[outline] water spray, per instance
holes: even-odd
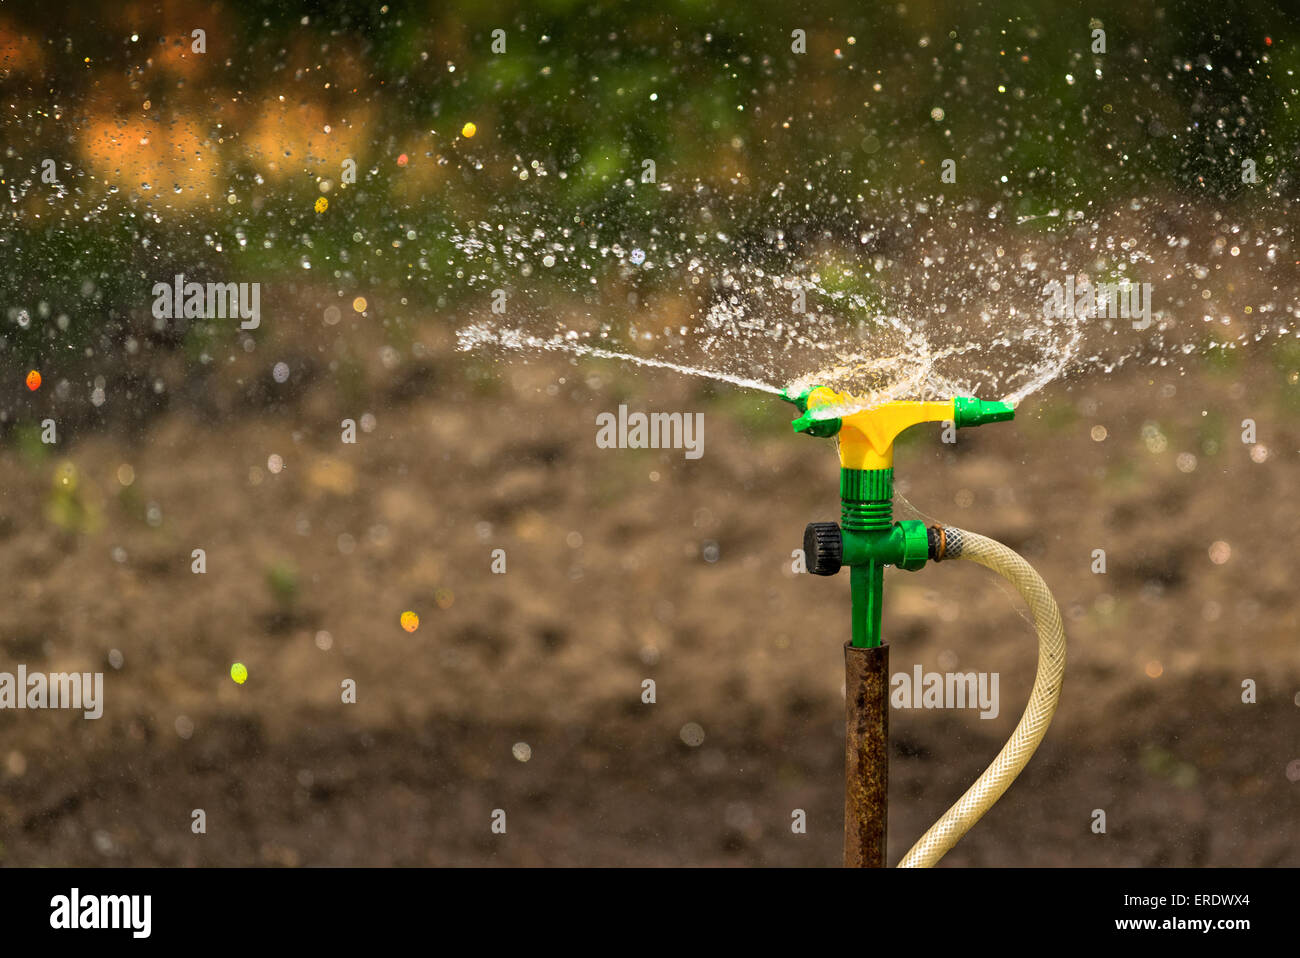
[[[1037,673],[1028,705],[1012,734],[992,763],[899,862],[899,867],[929,867],[937,863],[1006,791],[1042,741],[1057,706],[1064,672],[1065,640],[1058,607],[1040,576],[1017,553],[994,540],[953,527],[927,526],[920,520],[893,521],[893,443],[908,428],[926,422],[950,422],[955,429],[1011,420],[1015,414],[1011,404],[964,397],[943,401],[891,401],[863,410],[859,401],[824,386],[782,391],[782,398],[795,404],[801,415],[791,423],[795,432],[839,440],[841,522],[812,522],[804,532],[804,552],[809,572],[828,577],[849,566],[852,612],[851,640],[846,644],[846,768],[844,864],[849,867],[884,867],[886,858],[888,760],[888,646],[880,638],[884,567],[890,565],[908,571],[918,571],[929,561],[966,558],[1007,578],[1031,609],[1039,641]]]

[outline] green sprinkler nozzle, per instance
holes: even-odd
[[[1015,414],[1014,408],[1004,402],[983,400],[965,397],[955,397],[953,401],[954,405],[954,424],[958,428],[1012,420]]]
[[[788,388],[781,391],[780,396],[787,401],[793,403],[799,410],[801,415],[791,423],[795,432],[804,433],[821,438],[828,438],[837,434],[842,426],[841,418],[814,418],[808,407],[808,399],[811,393],[822,387],[810,387],[798,393],[791,393]]]
[[[824,438],[837,435],[841,462],[841,523],[821,522],[808,524],[804,538],[805,561],[809,571],[819,575],[833,575],[846,565],[850,567],[853,608],[852,646],[873,647],[880,645],[881,606],[884,568],[888,564],[911,572],[920,569],[934,556],[933,537],[920,520],[893,521],[893,443],[904,430],[923,422],[952,422],[957,429],[1014,419],[1014,408],[1006,403],[959,396],[946,401],[894,401],[842,417],[818,418],[816,410],[833,406],[852,406],[855,398],[818,385],[798,391],[782,390],[781,397],[797,406],[801,415],[791,422],[794,431]]]

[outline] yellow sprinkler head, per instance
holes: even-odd
[[[893,468],[893,442],[906,429],[924,422],[953,422],[957,428],[1013,419],[1015,410],[1008,404],[961,397],[940,401],[892,401],[837,417],[832,414],[836,408],[855,408],[863,403],[856,397],[821,385],[796,395],[784,391],[781,396],[799,407],[803,414],[792,423],[794,430],[822,437],[838,435],[841,465],[845,469],[868,470]]]

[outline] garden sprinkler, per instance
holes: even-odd
[[[1004,793],[1040,744],[1057,706],[1064,671],[1065,641],[1059,610],[1042,579],[1016,552],[991,539],[951,527],[927,526],[919,520],[893,521],[893,442],[904,430],[924,422],[946,422],[957,428],[1011,420],[1015,411],[1008,403],[958,397],[945,401],[893,401],[837,417],[837,410],[858,408],[856,398],[819,385],[795,393],[785,389],[780,394],[802,413],[792,424],[795,431],[822,438],[839,438],[841,522],[810,522],[803,537],[807,571],[828,577],[849,566],[852,610],[851,640],[846,644],[846,778],[844,864],[848,867],[884,867],[886,858],[888,759],[888,646],[880,639],[884,566],[916,572],[929,560],[968,559],[999,573],[1014,585],[1031,609],[1039,639],[1038,669],[1028,705],[1007,743],[973,785],[921,838],[899,863],[900,867],[932,867]]]

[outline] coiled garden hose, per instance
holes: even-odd
[[[993,539],[955,528],[932,527],[928,532],[931,557],[937,561],[947,558],[962,558],[984,566],[1007,579],[1025,600],[1033,616],[1039,642],[1037,671],[1030,699],[1014,731],[997,756],[954,805],[933,824],[900,862],[899,867],[933,867],[1001,797],[1022,770],[1044,737],[1059,702],[1066,656],[1065,638],[1059,608],[1041,577],[1019,554]]]

